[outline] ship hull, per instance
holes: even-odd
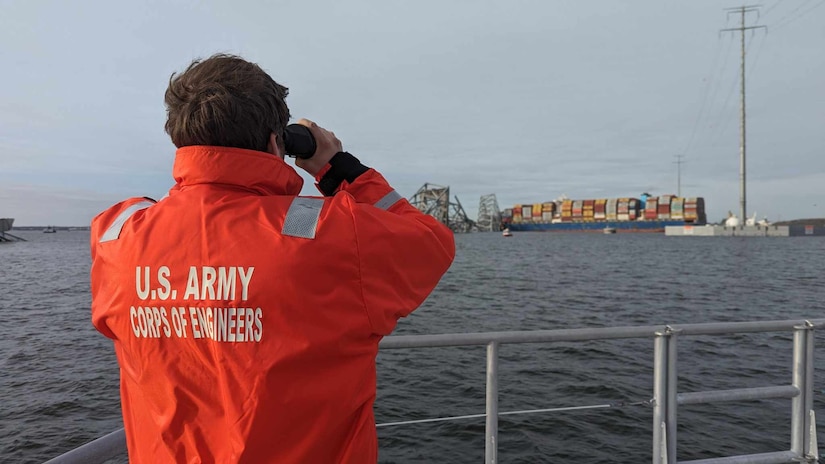
[[[644,221],[605,221],[583,222],[559,222],[555,223],[543,222],[524,222],[507,224],[511,232],[517,231],[522,232],[528,231],[545,232],[592,232],[603,233],[605,228],[610,228],[615,229],[617,233],[625,233],[630,232],[639,233],[643,232],[654,233],[664,233],[665,226],[682,226],[687,224],[683,221],[679,220],[648,220]]]

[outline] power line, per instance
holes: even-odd
[[[782,0],[777,0],[772,6],[765,11],[764,15],[766,16],[782,2]]]
[[[681,197],[681,165],[685,163],[683,159],[685,155],[681,154],[674,155],[677,160],[673,162],[677,165],[677,197]]]
[[[728,57],[730,56],[730,52],[733,41],[733,36],[731,36],[726,49],[725,52],[723,65],[720,71],[719,79],[716,80],[716,84],[712,93],[710,101],[712,105],[712,107],[716,107],[717,97],[718,93],[721,86],[722,86],[721,82],[727,68]]]
[[[802,12],[796,16],[789,20],[783,23],[778,23],[774,28],[776,31],[776,28],[782,28],[788,25],[805,16],[817,8],[825,4],[825,0],[824,0],[819,3],[814,5],[810,8]],[[800,5],[800,9],[801,7],[803,5]]]
[[[748,70],[746,76],[750,77],[758,61],[760,54],[765,43],[767,39],[763,38],[759,43],[759,44],[753,59],[751,62],[750,68]],[[767,34],[767,28],[766,30],[766,36]]]
[[[733,37],[732,35],[723,54],[723,61],[718,73],[713,72],[710,78],[712,90],[710,92],[710,98],[706,101],[710,103],[707,112],[701,111],[699,115],[697,115],[697,122],[711,113],[717,99],[718,92],[721,85],[721,78],[724,76],[730,54],[731,47],[733,42]],[[692,135],[688,146],[684,151],[685,153],[689,153],[695,135]],[[719,78],[715,78],[718,74]],[[697,123],[695,126],[699,126]]]
[[[683,151],[687,154],[690,150],[694,139],[701,119],[704,113],[710,91],[712,80],[721,51],[722,47],[720,46],[721,36],[717,42],[716,51],[709,70],[705,79],[705,83],[699,111],[694,122],[692,130],[686,147]]]
[[[803,0],[798,6],[777,21],[774,27],[778,27],[781,23],[797,12],[808,4],[812,2],[814,0]]]
[[[720,113],[720,121],[716,128],[715,134],[712,138],[712,144],[716,145],[725,134],[734,118],[725,117],[728,108],[728,104],[735,88],[740,79],[737,77],[732,83],[727,97]],[[746,78],[750,78],[755,67],[766,39],[763,39],[759,44],[753,59],[751,61],[750,66],[745,74]],[[750,54],[750,44],[754,38],[753,35],[746,46],[746,54]]]
[[[713,143],[714,145],[726,132],[732,118],[725,118],[728,107],[728,105],[736,87],[736,84],[740,83],[740,78],[738,77],[732,82],[720,112],[719,121],[712,136]],[[753,34],[745,46],[746,50],[750,49],[750,45],[754,38]]]

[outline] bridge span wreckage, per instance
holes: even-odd
[[[450,187],[426,183],[409,199],[411,204],[424,213],[432,216],[447,226],[456,233],[465,233],[475,231],[498,231],[501,223],[501,214],[494,194],[482,196],[479,205],[478,221],[473,221],[467,215],[457,196],[453,197],[454,201],[450,199]]]

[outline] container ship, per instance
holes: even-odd
[[[692,225],[706,225],[705,203],[702,197],[685,198],[672,195],[652,196],[644,194],[637,198],[626,198],[575,200],[566,199],[534,204],[520,204],[503,211],[502,228],[511,231],[607,232],[664,232],[665,226]]]

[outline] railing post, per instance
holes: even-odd
[[[817,456],[818,452],[815,436],[815,429],[816,425],[814,417],[813,407],[814,389],[814,325],[810,321],[806,321],[807,330],[806,331],[806,392],[805,407],[806,425],[804,445],[805,453],[805,457],[810,457]]]
[[[485,464],[495,464],[497,461],[497,443],[498,421],[498,384],[497,380],[498,362],[498,342],[490,342],[487,346],[487,366],[486,399],[486,419]]]
[[[652,464],[662,464],[667,462],[666,433],[666,429],[665,425],[667,406],[666,398],[667,392],[667,364],[668,358],[667,354],[668,348],[667,338],[663,332],[657,331],[654,341],[654,374],[653,397],[653,423]]]
[[[654,393],[653,432],[653,464],[676,464],[676,459],[677,391],[677,359],[676,332],[670,326],[666,326],[664,330],[655,332],[654,359]]]
[[[677,354],[677,338],[678,331],[672,329],[668,326],[666,330],[668,346],[667,379],[666,439],[668,463],[672,464],[676,464],[677,436],[677,387],[678,383]]]
[[[791,451],[801,457],[815,454],[811,449],[812,443],[810,431],[812,426],[811,421],[811,412],[813,408],[813,372],[814,342],[813,331],[814,325],[807,321],[804,325],[794,327],[793,366],[793,385],[798,388],[800,394],[793,398],[792,405]]]

